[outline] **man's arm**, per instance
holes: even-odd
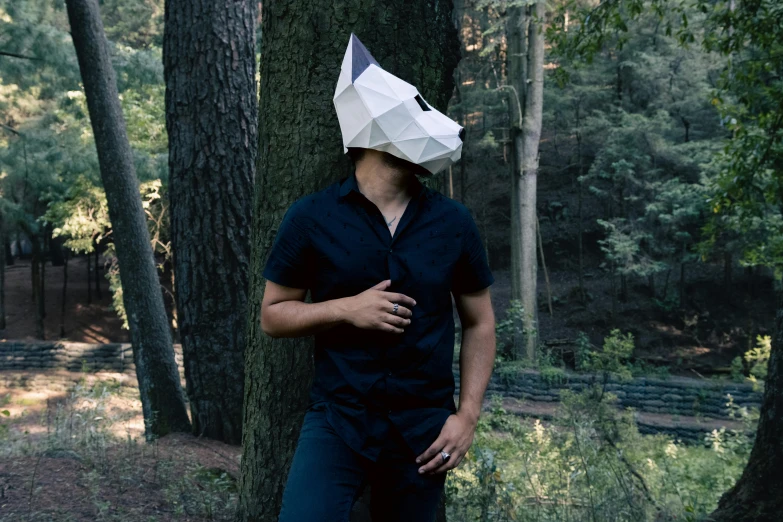
[[[474,420],[473,425],[477,423],[482,407],[484,394],[488,385],[493,370],[496,352],[495,325],[495,319],[491,303],[489,287],[476,293],[455,296],[457,308],[462,326],[462,340],[460,352],[460,384],[459,411]]]
[[[462,326],[462,340],[460,352],[460,392],[459,407],[457,413],[449,417],[443,427],[439,436],[428,449],[417,458],[416,462],[422,465],[418,472],[430,474],[444,472],[457,466],[464,457],[472,443],[483,401],[483,397],[493,370],[496,349],[495,342],[495,321],[488,287],[472,293],[455,294],[455,299]],[[444,451],[452,456],[444,463],[439,452]]]
[[[391,284],[391,280],[386,280],[355,296],[314,303],[304,303],[306,290],[284,286],[267,280],[261,310],[261,325],[264,332],[272,337],[299,337],[306,336],[329,329],[337,325],[347,323],[359,328],[372,329],[402,334],[404,327],[410,324],[411,308],[416,304],[412,298],[399,293],[384,291]],[[396,314],[392,313],[395,302],[399,304]]]

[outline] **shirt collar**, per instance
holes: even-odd
[[[354,171],[349,176],[342,181],[339,192],[340,199],[342,199],[352,192],[356,192],[358,194],[362,194],[359,190]],[[414,175],[413,180],[414,187],[412,199],[416,199],[424,195],[428,195],[425,185],[420,181],[416,175]]]

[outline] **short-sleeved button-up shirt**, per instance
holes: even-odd
[[[309,290],[313,303],[357,295],[384,280],[391,279],[389,291],[402,293],[416,300],[410,323],[402,334],[362,329],[345,323],[315,334],[314,363],[315,371],[308,408],[325,408],[329,422],[353,450],[375,461],[392,423],[400,432],[416,456],[426,450],[437,437],[448,416],[456,411],[452,367],[454,351],[454,325],[451,294],[479,291],[494,282],[476,225],[467,207],[415,181],[414,195],[403,212],[393,236],[379,209],[359,191],[354,173],[320,191],[300,198],[289,207],[280,226],[262,276],[280,285]]]

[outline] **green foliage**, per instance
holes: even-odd
[[[772,341],[770,336],[766,336],[758,335],[756,339],[756,345],[745,353],[742,357],[736,357],[732,360],[731,367],[731,379],[738,382],[750,381],[756,391],[763,391],[763,384],[767,376],[768,368],[768,363],[771,355]]]
[[[634,340],[633,336],[630,332],[623,335],[619,329],[613,329],[608,337],[605,338],[601,351],[584,351],[580,357],[581,361],[580,368],[588,371],[600,373],[617,377],[621,379],[627,380],[632,377],[631,368],[628,361],[632,356],[634,348]]]
[[[496,323],[497,355],[498,361],[515,360],[514,347],[514,343],[524,343],[524,338],[527,333],[524,327],[523,319],[524,315],[524,310],[520,300],[512,299],[509,304],[504,318]]]
[[[730,375],[731,379],[735,382],[743,382],[745,379],[743,362],[741,357],[737,356],[732,361],[730,367]]]
[[[767,376],[768,364],[771,353],[771,337],[758,335],[757,338],[757,345],[753,348],[745,353],[744,358],[749,366],[750,379],[754,382],[765,380]]]
[[[5,123],[0,134],[0,220],[6,233],[12,236],[20,233],[38,242],[51,224],[53,236],[66,238],[65,246],[76,252],[93,252],[96,243],[111,237],[111,224],[100,178],[93,136],[64,5],[43,0],[20,2],[0,1],[0,49],[22,57],[4,57],[0,62],[0,109]],[[165,89],[161,58],[163,0],[158,0],[101,1],[101,13],[110,42],[124,116],[155,248],[165,258],[169,256],[165,194],[167,159],[164,104]],[[114,294],[114,305],[124,320],[116,259],[108,274]]]
[[[562,406],[553,419],[545,425],[539,420],[530,423],[506,412],[498,405],[481,416],[473,445],[462,463],[447,478],[447,508],[449,520],[460,522],[476,520],[560,522],[566,520],[583,521],[629,520],[642,521],[667,520],[698,520],[713,510],[721,494],[734,483],[741,473],[750,451],[751,440],[746,432],[717,431],[707,435],[704,446],[686,446],[665,436],[643,436],[637,432],[632,412],[617,410],[614,397],[591,388],[580,394],[564,393]]]

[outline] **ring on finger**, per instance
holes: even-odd
[[[450,459],[451,455],[448,453],[442,450],[440,453],[443,461],[444,463],[448,461]]]
[[[397,314],[398,308],[399,308],[399,304],[398,303],[394,303],[392,312],[393,314]]]

